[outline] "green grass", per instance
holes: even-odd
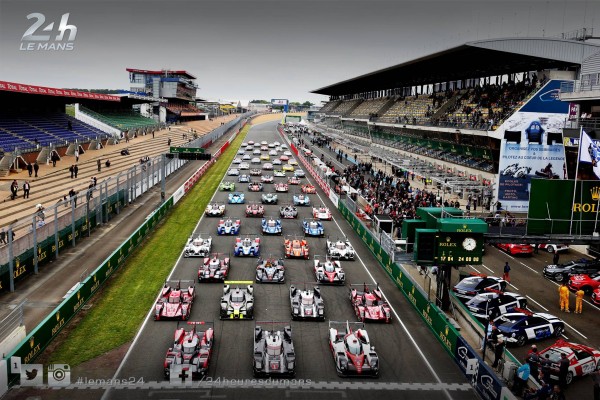
[[[234,157],[250,126],[246,126],[220,158],[194,187],[174,208],[165,220],[141,247],[132,255],[100,294],[90,300],[92,307],[86,316],[74,327],[67,327],[70,331],[66,340],[59,344],[50,357],[53,362],[58,361],[67,363],[74,366],[103,354],[132,340],[138,330],[170,271],[177,260],[187,240],[197,223],[196,218],[189,218],[190,215],[198,215],[198,210],[204,210]]]

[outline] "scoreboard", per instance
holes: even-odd
[[[210,160],[212,156],[210,153],[206,153],[203,148],[196,148],[174,147],[170,147],[170,151],[167,155],[167,158],[174,158],[176,155],[178,159],[190,160]]]

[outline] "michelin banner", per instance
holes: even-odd
[[[503,210],[518,212],[527,212],[529,205],[529,196],[532,179],[566,179],[567,175],[564,145],[562,139],[556,140],[554,135],[548,137],[550,133],[561,134],[565,121],[568,117],[569,109],[569,103],[560,101],[558,94],[561,81],[552,80],[539,90],[522,108],[507,119],[498,130],[504,138],[501,143],[497,192],[497,199]]]

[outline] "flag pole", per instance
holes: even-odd
[[[577,183],[578,173],[579,163],[581,155],[581,149],[582,137],[583,127],[580,127],[580,131],[578,147],[577,159],[575,176],[574,179],[574,187],[573,192],[571,209],[572,209],[571,213],[570,230],[570,234],[572,234],[573,221],[574,213],[574,206],[576,194]]]

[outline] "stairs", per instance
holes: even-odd
[[[393,106],[396,101],[395,97],[392,97],[377,111],[378,116],[382,116]]]
[[[447,101],[432,115],[431,120],[441,119],[447,112],[450,108],[454,106],[458,100],[458,99],[464,95],[464,91],[458,91],[456,94]]]
[[[350,108],[346,113],[342,115],[342,117],[346,117],[350,115],[363,101],[356,101],[356,103],[350,107]]]
[[[5,177],[9,175],[11,168],[16,157],[13,153],[4,153],[3,157],[0,160],[0,177]]]

